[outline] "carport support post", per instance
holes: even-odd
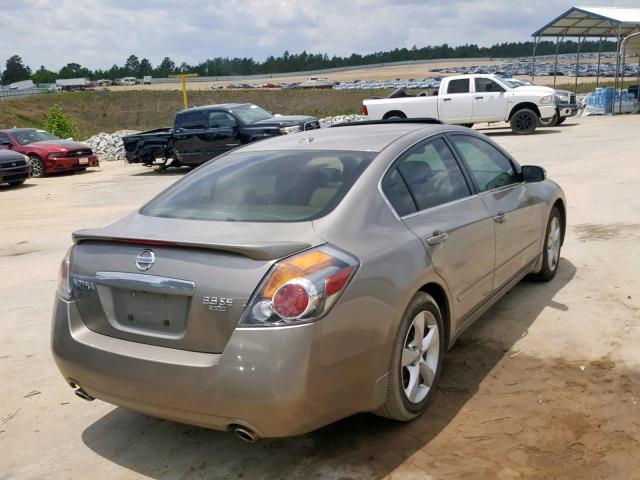
[[[596,89],[599,85],[599,79],[601,63],[601,53],[602,47],[603,37],[600,37],[598,55],[597,72],[596,85]]]
[[[557,71],[558,63],[558,55],[559,41],[559,36],[557,36],[556,39],[555,59],[554,74],[554,81],[553,86],[555,90],[556,84]]]
[[[542,37],[534,37],[532,60],[531,80],[533,83],[535,76],[535,72],[536,52],[537,46],[541,38]]]
[[[574,94],[577,95],[578,83],[579,67],[580,53],[581,41],[581,37],[578,37],[578,44],[577,53],[576,64],[575,79],[575,83]]]
[[[620,93],[619,102],[619,113],[622,113],[622,91],[624,87],[624,72],[626,61],[626,43],[625,43],[622,49],[622,59],[621,66],[622,64],[621,73]],[[614,102],[615,100],[615,95],[614,97]]]

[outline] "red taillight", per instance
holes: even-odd
[[[272,303],[273,310],[282,318],[295,318],[303,315],[309,306],[310,300],[309,292],[301,284],[292,282],[284,285],[278,289],[273,298]]]
[[[333,295],[341,291],[349,279],[355,267],[349,267],[335,273],[327,278],[325,281],[325,291],[327,296]]]
[[[326,245],[300,253],[277,262],[265,278],[250,302],[240,323],[241,326],[263,326],[288,325],[315,320],[325,315],[338,300],[349,281],[354,275],[359,264],[358,260],[345,252],[341,251]]]
[[[362,115],[367,116],[368,116],[368,111],[367,106],[363,104],[362,109]]]

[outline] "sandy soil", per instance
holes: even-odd
[[[74,396],[55,368],[49,352],[49,320],[57,267],[75,229],[103,225],[122,216],[180,177],[182,172],[155,174],[143,168],[110,163],[93,172],[32,180],[18,190],[0,187],[3,209],[0,243],[0,302],[3,306],[0,350],[0,479],[114,479],[312,478],[327,479],[387,478],[410,479],[574,479],[637,478],[640,467],[640,256],[640,199],[637,194],[640,178],[637,160],[639,116],[577,119],[527,137],[514,136],[504,127],[481,128],[523,163],[541,165],[566,189],[569,222],[559,274],[548,284],[522,282],[466,332],[445,359],[444,376],[427,413],[410,424],[398,424],[366,414],[355,416],[301,437],[246,444],[225,433],[210,431],[141,415],[97,401],[88,404]]]

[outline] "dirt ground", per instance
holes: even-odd
[[[150,417],[96,401],[89,403],[75,397],[55,368],[49,349],[49,325],[57,269],[74,229],[101,226],[122,216],[180,177],[181,171],[157,175],[143,168],[112,163],[88,173],[30,180],[22,189],[0,188],[2,207],[0,243],[0,302],[2,306],[0,343],[0,480],[52,478],[59,479],[203,479],[232,478],[259,479],[353,479],[365,478],[420,479],[625,479],[640,478],[640,219],[639,115],[574,120],[526,137],[513,136],[506,128],[482,128],[524,164],[541,164],[565,190],[568,202],[568,229],[558,276],[549,284],[522,282],[471,327],[445,358],[444,376],[428,411],[411,424],[399,424],[367,414],[357,415],[298,438],[259,441],[249,445],[226,433],[205,430]]]

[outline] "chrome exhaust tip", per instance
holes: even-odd
[[[75,395],[84,400],[88,401],[92,401],[95,399],[92,397],[81,388],[79,388],[74,391]]]
[[[247,428],[242,426],[234,426],[232,430],[235,435],[240,439],[248,443],[253,443],[258,439],[254,432]]]

